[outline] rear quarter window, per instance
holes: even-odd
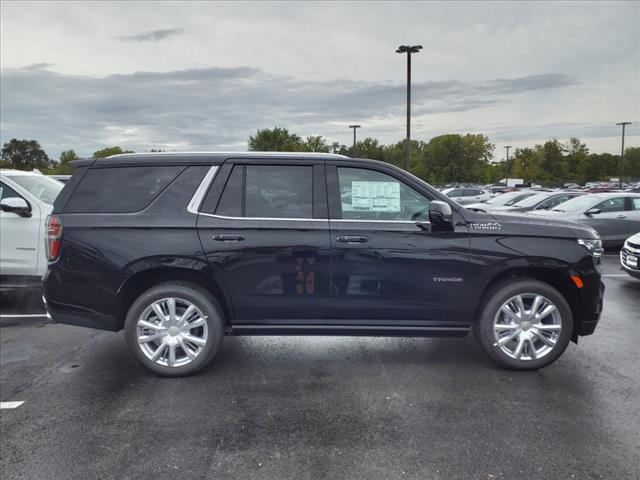
[[[72,193],[64,209],[64,213],[128,213],[140,211],[147,207],[185,168],[181,166],[142,166],[140,167],[94,168],[89,170]]]

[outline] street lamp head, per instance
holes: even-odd
[[[407,45],[402,45],[397,48],[396,53],[419,53],[419,52],[423,47],[420,45],[415,45],[411,46]]]
[[[349,125],[348,129],[349,128],[359,128],[362,126],[360,125]]]
[[[617,126],[624,126],[632,124],[632,122],[629,122],[628,121],[624,122],[616,123]]]

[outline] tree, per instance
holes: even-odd
[[[68,175],[73,174],[73,168],[69,163],[80,158],[77,155],[74,150],[71,149],[61,152],[59,159],[59,163],[48,171],[47,173],[57,175]]]
[[[640,180],[640,147],[630,147],[625,149],[624,160],[624,176],[627,180],[630,179]]]
[[[92,159],[93,158],[98,159],[120,154],[127,153],[134,153],[133,151],[125,150],[118,146],[108,147],[98,151],[94,152]]]
[[[275,127],[272,129],[267,129],[257,130],[255,136],[249,136],[248,145],[250,151],[266,151],[295,152],[304,151],[304,143],[298,135],[291,133],[285,128]]]
[[[458,134],[445,134],[433,138],[423,147],[424,153],[422,157],[423,164],[422,169],[430,174],[434,182],[440,183],[455,182],[484,182],[488,180],[487,168],[493,156],[494,145],[490,142],[486,136],[477,134],[467,134],[463,136]]]
[[[31,170],[36,169],[41,170],[45,170],[51,166],[52,162],[36,140],[19,140],[14,138],[3,145],[1,156],[2,160],[11,168],[21,170]]]
[[[377,141],[379,140],[369,137],[367,137],[362,140],[357,142],[356,147],[357,156],[361,158],[371,159],[376,160],[384,160],[384,147]]]
[[[331,147],[323,136],[308,136],[305,141],[303,145],[303,151],[310,152],[315,152],[328,153],[331,151]]]

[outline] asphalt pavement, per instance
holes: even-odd
[[[604,314],[595,333],[570,346],[557,363],[536,372],[516,372],[499,369],[479,350],[471,337],[463,340],[432,339],[301,337],[227,337],[216,360],[201,373],[184,379],[160,379],[139,366],[127,350],[122,334],[49,323],[44,317],[18,317],[6,315],[42,313],[37,297],[2,297],[0,341],[0,479],[122,479],[126,478],[235,479],[640,479],[640,283],[618,270],[616,256],[604,257],[606,293]]]

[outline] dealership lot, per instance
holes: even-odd
[[[388,338],[270,337],[226,338],[218,358],[200,374],[188,378],[166,379],[155,377],[138,365],[127,351],[122,334],[52,324],[43,317],[15,317],[24,314],[42,314],[35,297],[2,297],[0,382],[1,478],[299,478],[466,478],[637,478],[640,461],[640,378],[637,339],[640,334],[640,282],[621,273],[615,253],[604,257],[605,311],[595,335],[582,338],[554,364],[538,372],[513,372],[499,369],[482,354],[471,338],[460,340]]]

